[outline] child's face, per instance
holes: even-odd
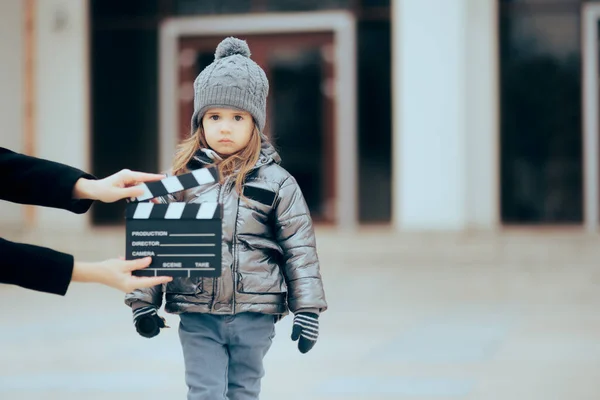
[[[222,155],[231,155],[245,148],[249,142],[254,128],[254,123],[252,117],[248,112],[224,108],[212,108],[207,111],[202,120],[206,140],[211,149]]]

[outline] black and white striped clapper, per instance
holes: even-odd
[[[218,203],[186,203],[176,202],[165,204],[157,204],[143,201],[202,185],[215,183],[219,178],[215,168],[205,168],[183,175],[166,178],[160,181],[145,184],[146,193],[126,206],[126,260],[152,256],[152,262],[149,267],[132,273],[137,276],[209,277],[221,276],[222,218],[222,206]]]
[[[136,198],[134,201],[144,201],[161,196],[178,192],[184,190],[207,184],[215,183],[218,179],[218,171],[216,167],[207,167],[177,176],[173,176],[157,181],[140,184],[139,187],[144,188],[144,194]]]

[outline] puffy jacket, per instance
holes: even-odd
[[[125,303],[134,308],[150,304],[160,308],[165,293],[165,310],[170,313],[195,312],[217,314],[234,314],[244,312],[255,312],[280,315],[307,309],[321,312],[328,309],[322,283],[313,227],[308,208],[296,180],[280,164],[280,158],[275,149],[264,139],[260,157],[254,169],[247,175],[243,191],[245,199],[238,196],[233,180],[183,191],[181,201],[192,203],[217,201],[223,205],[222,274],[219,278],[177,278],[165,285],[135,291],[126,295]],[[190,169],[200,168],[213,161],[200,150],[188,165]]]

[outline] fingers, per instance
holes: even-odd
[[[167,176],[163,174],[144,173],[146,172],[131,171],[131,175],[130,175],[135,181],[140,182],[148,182],[160,180],[165,178]]]
[[[111,203],[126,198],[133,198],[141,196],[145,191],[143,187],[135,187],[141,183],[160,180],[166,177],[162,174],[154,174],[128,170],[124,169],[117,173],[98,181],[94,181],[94,196],[90,197],[106,203]]]
[[[308,339],[303,336],[302,336],[299,341],[298,346],[299,351],[303,354],[304,354],[311,350],[314,346],[316,342]]]
[[[133,260],[125,261],[126,269],[129,272],[145,268],[149,266],[152,261],[152,257],[144,257],[146,258],[142,258]]]
[[[133,185],[143,182],[148,182],[160,180],[166,177],[164,174],[157,174],[141,172],[128,170],[129,169],[125,169],[119,172],[120,176],[120,181],[126,185],[126,186]]]
[[[137,289],[148,288],[167,283],[172,281],[173,277],[132,277],[132,281],[130,286],[131,290],[130,291]]]
[[[171,282],[173,278],[168,276],[156,277],[139,277],[131,276],[130,278],[129,291],[142,288],[147,288]],[[130,272],[148,267],[152,261],[152,257],[146,257],[140,259],[125,261],[126,268],[124,269],[128,272]]]
[[[165,178],[165,175],[161,174],[155,174],[132,171],[125,169],[115,175],[114,186],[116,186],[116,191],[118,191],[118,197],[122,199],[125,198],[134,199],[144,194],[146,190],[140,186],[140,183],[160,180]]]
[[[144,194],[144,192],[145,192],[143,188],[138,186],[132,186],[127,188],[119,189],[121,191],[120,195],[124,198],[135,198],[140,196]]]
[[[302,327],[296,324],[294,324],[291,336],[292,341],[296,341],[299,338],[302,331]]]

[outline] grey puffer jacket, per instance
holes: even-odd
[[[195,312],[217,314],[234,314],[244,312],[257,312],[284,316],[289,310],[295,313],[301,310],[324,312],[327,306],[321,278],[312,221],[302,193],[295,179],[279,165],[281,159],[275,150],[267,141],[263,140],[261,155],[255,167],[247,176],[243,191],[246,200],[239,197],[232,180],[184,191],[181,201],[193,203],[218,201],[223,204],[223,218],[222,275],[217,278],[177,278],[165,285],[135,291],[126,295],[125,303],[135,309],[146,305],[162,306],[163,291],[166,297],[165,310],[170,313]],[[187,167],[195,169],[213,162],[200,150]]]

